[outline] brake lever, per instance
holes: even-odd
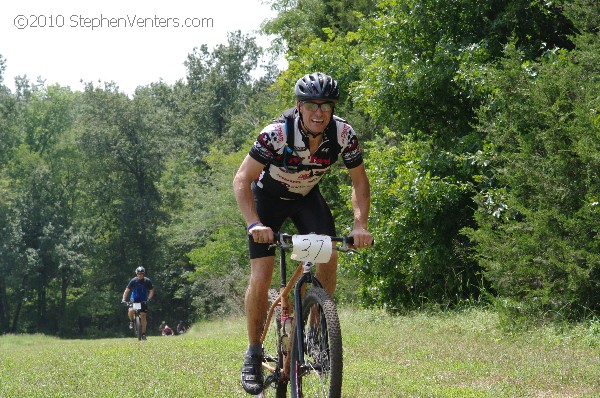
[[[353,253],[359,253],[356,249],[350,248],[344,245],[345,246],[337,247],[336,250],[338,251],[346,253],[348,252]]]
[[[336,247],[336,250],[341,252],[348,253],[346,252],[355,253],[359,253],[356,249],[352,248],[350,248],[347,246],[348,240],[350,238],[346,238],[342,241],[342,245],[338,247]]]

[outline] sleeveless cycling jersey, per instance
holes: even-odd
[[[350,169],[359,166],[363,160],[357,137],[352,127],[342,119],[336,116],[332,116],[335,126],[335,135],[323,134],[323,140],[318,149],[311,156],[308,136],[299,128],[299,114],[293,120],[292,128],[294,136],[292,149],[287,147],[288,140],[285,121],[278,121],[268,125],[261,132],[249,153],[252,158],[265,165],[262,172],[257,178],[256,183],[257,187],[265,190],[269,195],[285,199],[297,199],[306,195],[316,186],[324,174],[328,172],[332,164],[341,156],[346,167]]]

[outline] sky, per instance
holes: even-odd
[[[263,0],[219,0],[215,1],[165,0],[22,0],[0,2],[0,53],[5,61],[4,84],[13,90],[15,76],[25,76],[34,83],[40,76],[48,86],[57,83],[79,92],[85,87],[81,81],[99,85],[103,82],[115,82],[124,93],[133,94],[136,87],[161,80],[169,84],[185,78],[186,69],[183,63],[194,48],[206,44],[211,49],[218,44],[227,44],[227,33],[237,31],[254,36],[260,46],[267,47],[270,39],[259,35],[256,31],[264,20],[276,15]]]

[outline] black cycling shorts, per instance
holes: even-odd
[[[290,218],[297,229],[297,234],[304,234],[313,233],[334,236],[336,235],[334,219],[330,209],[316,185],[306,196],[299,199],[289,200],[269,196],[265,191],[253,183],[252,188],[256,210],[262,224],[271,228],[274,232],[278,232],[286,219]],[[250,257],[252,259],[269,256],[274,256],[275,248],[269,249],[269,244],[256,243],[250,238],[248,241]],[[282,232],[293,233],[293,231],[280,231]]]

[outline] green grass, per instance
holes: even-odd
[[[394,318],[383,312],[343,309],[340,314],[344,341],[344,397],[490,397],[600,397],[600,326],[598,322],[559,330],[546,326],[527,332],[508,334],[501,331],[497,317],[493,313],[477,310],[471,310],[459,313],[423,314]],[[197,324],[187,335],[174,337],[151,337],[144,343],[131,338],[94,340],[64,340],[38,335],[0,337],[0,397],[247,397],[239,385],[239,370],[245,346],[245,328],[243,319],[229,319]]]

